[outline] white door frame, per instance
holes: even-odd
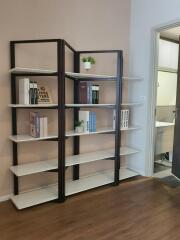
[[[150,75],[150,79],[152,79],[152,81],[150,84],[149,90],[150,110],[149,115],[150,123],[148,131],[149,139],[148,137],[149,146],[151,146],[150,150],[147,154],[146,174],[148,176],[152,176],[154,172],[154,165],[155,145],[155,135],[156,131],[155,126],[155,110],[156,106],[157,90],[158,67],[159,38],[160,34],[161,31],[180,26],[180,19],[179,19],[172,22],[166,23],[152,28],[152,32],[151,37],[152,35],[151,54]]]

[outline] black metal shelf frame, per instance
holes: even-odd
[[[68,76],[66,76],[65,69],[65,49],[66,47],[73,52],[74,58],[74,73],[80,73],[80,60],[81,54],[88,54],[95,53],[93,54],[104,53],[113,53],[117,54],[117,76],[110,79],[107,79],[110,81],[116,81],[116,103],[114,107],[108,107],[116,109],[116,117],[115,130],[110,134],[115,134],[115,154],[113,158],[115,162],[114,169],[114,186],[119,184],[120,155],[120,142],[121,138],[120,123],[120,115],[122,99],[122,87],[123,65],[123,54],[122,50],[110,50],[88,51],[77,51],[69,44],[65,40],[61,39],[43,39],[39,40],[33,40],[11,41],[10,44],[10,51],[11,69],[16,67],[15,54],[15,48],[17,44],[36,43],[48,43],[53,42],[57,44],[57,72],[51,73],[35,73],[31,72],[23,73],[11,73],[11,103],[16,105],[16,77],[23,76],[57,76],[58,106],[52,107],[46,107],[46,109],[58,109],[58,138],[52,141],[57,141],[58,145],[58,169],[54,172],[58,172],[58,201],[62,203],[65,199],[65,150],[66,139],[65,132],[65,112],[69,107],[65,107],[65,84],[66,78],[77,80],[77,78],[71,78]],[[73,81],[74,85],[74,104],[79,103],[79,81],[108,81],[103,78],[94,79],[90,79],[80,79],[77,81]],[[12,108],[12,134],[17,136],[17,110],[20,108]],[[80,152],[80,136],[73,136],[73,154],[77,156]],[[18,165],[18,145],[16,142],[12,142],[13,150],[13,166]],[[18,177],[14,175],[14,193],[15,195],[19,194],[19,181]],[[73,165],[73,180],[79,179],[79,165]],[[78,112],[81,107],[73,108],[74,114],[74,120],[78,120]],[[36,107],[37,109],[41,109],[41,107]]]

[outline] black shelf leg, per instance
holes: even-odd
[[[74,55],[74,72],[80,73],[80,54],[77,52],[75,52]],[[75,136],[73,140],[74,155],[78,155],[80,152],[80,138],[79,136]],[[79,103],[79,85],[78,81],[74,81],[74,103]],[[73,168],[73,180],[77,180],[79,179],[79,175],[80,167],[79,165],[74,165]],[[75,107],[74,112],[74,122],[77,121],[78,121],[79,110],[78,108],[76,109]]]
[[[121,117],[120,116],[121,112],[122,92],[122,84],[123,66],[123,58],[122,51],[118,51],[117,56],[117,72],[116,91],[116,114],[115,133],[115,163],[114,181],[114,185],[118,185],[119,183],[119,179],[120,161],[120,146],[121,136],[120,125],[120,121]]]
[[[64,40],[58,40],[57,45],[57,58],[58,78],[58,201],[60,202],[64,202],[65,200],[65,44]]]

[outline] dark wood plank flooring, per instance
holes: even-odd
[[[63,204],[49,203],[38,206],[21,211],[17,211],[10,201],[6,202],[0,204],[0,240],[78,240],[159,240],[180,240],[180,188],[171,188],[165,185],[158,180],[149,178],[137,178],[133,181],[127,181],[122,183],[117,187],[105,187],[71,197]]]

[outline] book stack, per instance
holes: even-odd
[[[48,118],[44,116],[39,116],[41,115],[37,112],[30,112],[30,134],[31,136],[36,138],[43,137],[47,137],[48,135]]]
[[[84,132],[95,132],[96,130],[96,113],[91,111],[80,110],[79,113],[79,121],[82,121],[83,123]]]
[[[93,82],[80,82],[79,85],[79,103],[82,104],[98,104],[99,102],[99,85],[95,85],[91,83]]]
[[[19,104],[27,104],[25,105],[32,104],[43,104],[52,103],[52,102],[49,90],[47,87],[43,86],[38,86],[37,82],[35,81],[30,81],[30,79],[28,78],[22,78],[24,79],[19,79]]]
[[[123,109],[125,110],[121,110],[121,115],[120,128],[123,129],[127,129],[129,125],[129,109]],[[113,110],[113,129],[115,130],[116,113],[116,110]]]

